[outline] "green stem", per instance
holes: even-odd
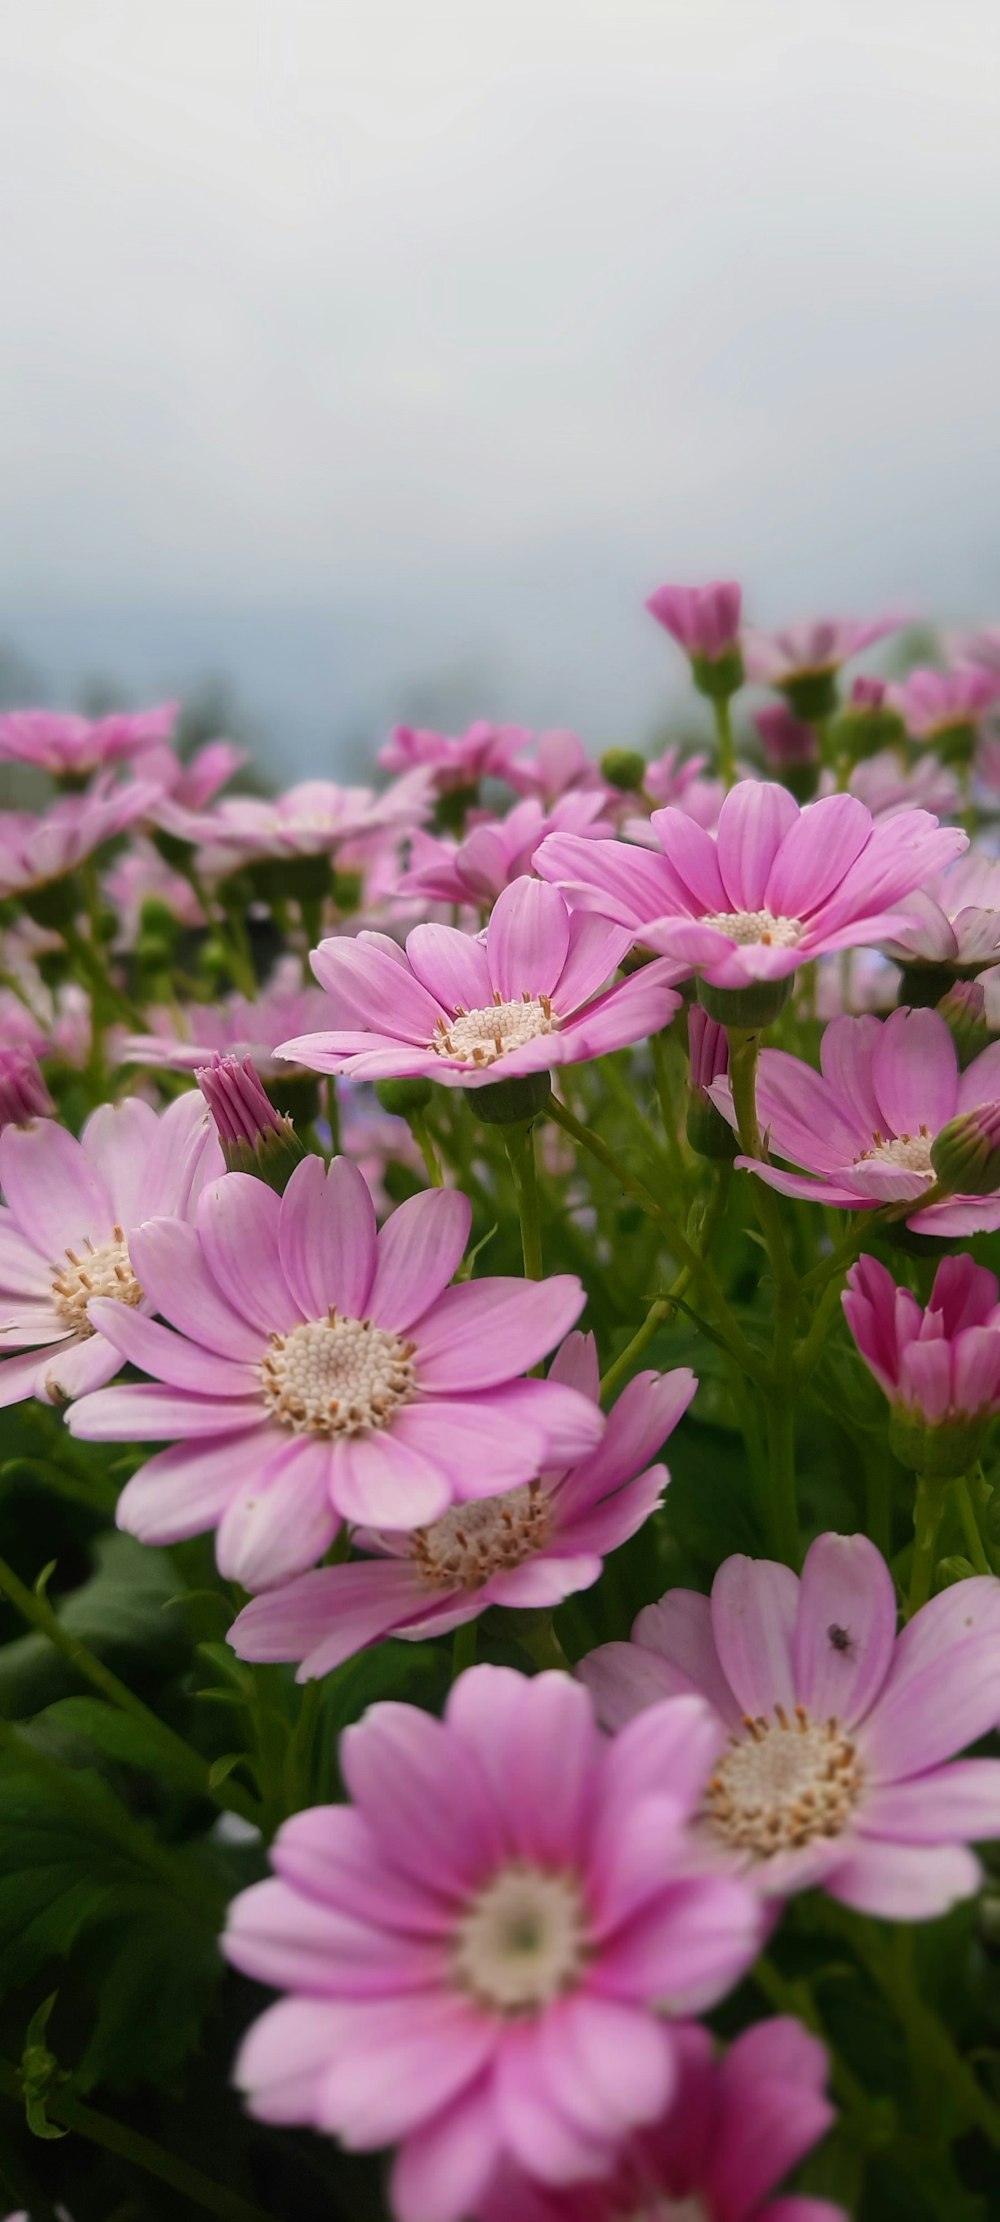
[[[478,1629],[477,1620],[473,1618],[456,1628],[453,1635],[451,1680],[456,1682],[460,1675],[475,1664],[477,1647]]]
[[[264,2210],[225,2186],[213,2182],[198,2169],[161,2148],[150,2139],[82,2103],[68,2091],[56,2087],[46,2094],[46,2109],[50,2118],[167,2186],[222,2222],[274,2222]],[[19,2104],[24,2094],[19,2074],[11,2064],[0,2061],[0,2093]]]
[[[433,1188],[441,1188],[444,1184],[444,1176],[430,1129],[424,1118],[414,1114],[410,1120],[410,1129],[421,1155],[429,1183]]]
[[[719,756],[719,772],[727,788],[734,786],[736,775],[735,754],[729,697],[722,695],[712,697]]]
[[[524,1273],[527,1278],[540,1281],[544,1275],[541,1235],[537,1170],[533,1121],[502,1129],[506,1152],[515,1188],[520,1225]]]
[[[209,1784],[211,1764],[157,1717],[92,1651],[65,1630],[47,1599],[25,1585],[4,1560],[0,1559],[0,1590],[28,1624],[48,1639],[56,1651],[109,1702],[140,1724],[152,1743],[157,1743],[170,1758],[172,1769],[186,1776],[193,1792],[210,1798],[257,1826],[260,1811],[254,1799],[229,1779],[212,1789]]]
[[[802,1554],[798,1507],[795,1460],[795,1405],[789,1382],[778,1379],[766,1394],[766,1412],[769,1479],[768,1510],[778,1555],[796,1571],[800,1567]]]
[[[690,1271],[684,1267],[668,1294],[653,1301],[642,1323],[620,1354],[603,1375],[600,1385],[601,1402],[606,1404],[612,1401],[620,1386],[631,1377],[637,1362],[654,1338],[660,1326],[668,1320],[676,1309],[675,1298],[683,1294],[690,1280]]]
[[[945,1486],[939,1480],[917,1475],[914,1511],[914,1538],[907,1612],[908,1619],[927,1602],[930,1596],[936,1555],[936,1543],[945,1504]]]
[[[967,1545],[970,1559],[977,1573],[989,1575],[993,1572],[983,1541],[973,1503],[967,1475],[954,1480],[951,1485]]]

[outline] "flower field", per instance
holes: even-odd
[[[947,639],[935,668],[854,673],[896,651],[897,617],[752,630],[735,583],[662,587],[647,606],[692,689],[682,731],[658,756],[483,721],[458,737],[398,727],[362,788],[311,779],[272,797],[240,791],[241,756],[223,739],[183,756],[172,705],[95,720],[28,708],[0,716],[0,761],[35,781],[40,807],[0,815],[0,2208],[49,2222],[991,2222],[1000,2200],[1000,628]]]

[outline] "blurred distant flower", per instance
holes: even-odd
[[[403,774],[419,769],[429,774],[435,791],[440,794],[455,788],[474,788],[486,777],[508,779],[512,762],[531,737],[523,727],[477,721],[460,737],[449,737],[431,730],[397,725],[391,737],[379,750],[378,760],[385,770]]]
[[[916,962],[939,966],[980,969],[1000,958],[1000,860],[978,849],[971,849],[942,872],[933,876],[906,898],[911,922],[885,942],[886,952],[898,962],[908,966]]]
[[[0,715],[0,760],[17,761],[36,766],[57,777],[85,778],[112,765],[160,750],[171,739],[178,713],[178,703],[170,702],[140,713],[116,712],[95,721],[76,714],[42,710],[16,710]],[[143,776],[154,779],[159,775],[144,762],[142,768]]]
[[[159,778],[174,804],[193,810],[204,808],[246,761],[246,751],[222,738],[207,743],[186,761],[179,758],[172,749],[157,750],[142,762],[144,775]]]
[[[50,1116],[55,1109],[36,1057],[30,1049],[6,1044],[0,1048],[0,1132],[9,1125],[25,1126],[34,1118]]]
[[[744,653],[748,677],[760,683],[770,684],[784,690],[798,680],[836,672],[861,651],[900,628],[903,619],[895,613],[870,621],[823,619],[807,621],[771,632],[751,628],[744,634]]]
[[[515,805],[505,817],[477,822],[460,842],[418,831],[413,837],[409,870],[399,877],[399,893],[404,897],[419,894],[429,901],[457,903],[476,908],[489,908],[509,882],[530,872],[535,852],[547,833],[563,829],[592,837],[612,835],[613,825],[603,813],[606,799],[601,790],[572,790],[547,808],[534,796]]]
[[[61,797],[42,816],[18,812],[0,812],[0,896],[28,895],[64,877],[101,846],[144,816],[159,797],[160,787],[139,780],[116,785],[99,781],[88,793]]]
[[[198,846],[207,876],[220,876],[244,865],[267,859],[279,861],[316,857],[334,858],[347,842],[393,829],[402,830],[419,823],[428,805],[428,780],[423,772],[393,782],[381,796],[365,787],[341,787],[332,781],[305,781],[273,799],[241,795],[223,799],[210,811],[191,810],[167,796],[157,814],[157,822],[175,835]]]
[[[856,764],[849,775],[849,791],[863,801],[874,817],[879,818],[918,808],[944,817],[957,811],[961,800],[958,782],[953,771],[942,764],[930,751],[922,752],[912,767],[904,768],[894,750],[889,749]]]
[[[205,917],[197,897],[189,882],[167,866],[152,844],[136,835],[125,853],[115,858],[103,877],[103,890],[117,917],[116,949],[132,949],[140,931],[142,907],[148,903],[164,904],[176,926],[195,928],[205,925]]]
[[[1000,1408],[1000,1306],[996,1276],[965,1255],[945,1257],[938,1267],[926,1308],[874,1258],[863,1255],[851,1269],[842,1302],[847,1321],[860,1353],[893,1408],[892,1449],[902,1462],[928,1476],[958,1476],[968,1471],[980,1453],[987,1422]]]
[[[236,993],[217,1005],[168,1005],[150,1010],[151,1033],[123,1035],[117,1045],[117,1062],[135,1062],[190,1072],[209,1062],[214,1054],[250,1057],[267,1079],[283,1072],[274,1050],[292,1032],[321,1024],[330,1011],[327,999],[319,987],[302,988],[299,961],[291,956],[279,964],[255,1000]]]
[[[740,643],[741,587],[736,581],[714,581],[702,587],[686,587],[667,583],[648,597],[645,607],[682,648],[692,661],[716,662],[732,653]]]
[[[762,741],[766,766],[774,773],[790,767],[819,764],[819,747],[814,727],[796,718],[784,703],[775,703],[754,714],[754,723]]]
[[[913,670],[904,680],[889,687],[888,699],[901,715],[912,739],[933,743],[940,754],[958,760],[971,754],[984,716],[1000,696],[1000,671],[966,664],[945,672],[929,668]]]
[[[502,775],[517,792],[538,797],[548,808],[571,792],[594,790],[603,794],[604,784],[599,767],[576,734],[563,728],[539,732],[530,743],[506,763]]]

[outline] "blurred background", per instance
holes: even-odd
[[[1000,617],[1000,302],[995,271],[1000,198],[1000,16],[992,0],[772,0],[372,0],[8,0],[1,12],[0,701],[102,704],[185,692],[209,725],[248,734],[274,777],[356,775],[397,717],[455,728],[475,715],[576,727],[593,747],[645,738],[668,708],[681,661],[641,610],[661,579],[741,575],[755,621],[898,604],[945,619]]]

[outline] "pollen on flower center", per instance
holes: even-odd
[[[876,1131],[871,1147],[860,1153],[855,1163],[876,1161],[924,1175],[929,1181],[935,1177],[931,1159],[932,1138],[927,1126],[922,1124],[916,1134],[906,1134],[890,1139]]]
[[[797,946],[805,930],[802,921],[763,909],[756,911],[744,911],[711,913],[702,915],[700,923],[713,928],[739,945],[759,944],[783,948]]]
[[[537,1480],[499,1495],[455,1506],[431,1525],[413,1532],[412,1555],[417,1574],[430,1588],[478,1590],[496,1573],[516,1567],[544,1546],[550,1524],[550,1502]]]
[[[746,1717],[743,1736],[734,1737],[708,1786],[704,1811],[709,1825],[728,1847],[765,1859],[779,1852],[799,1848],[820,1837],[837,1837],[847,1825],[862,1791],[863,1777],[855,1746],[835,1718],[814,1722],[804,1708],[798,1706],[791,1721],[781,1705],[774,1706],[774,1719]]]
[[[413,1364],[414,1344],[365,1320],[338,1316],[333,1306],[325,1320],[306,1322],[284,1333],[271,1334],[269,1350],[260,1367],[264,1401],[271,1413],[292,1432],[351,1436],[387,1425],[396,1410],[412,1398],[417,1388]]]
[[[491,1065],[504,1055],[541,1035],[558,1030],[560,1022],[547,995],[533,998],[526,991],[518,1001],[503,1001],[497,996],[491,1006],[467,1010],[459,1009],[449,1022],[440,1019],[429,1046],[441,1056],[480,1066]]]
[[[96,1245],[85,1237],[82,1256],[69,1247],[65,1252],[65,1262],[53,1267],[52,1292],[56,1311],[71,1332],[87,1336],[95,1332],[88,1318],[87,1307],[92,1297],[111,1298],[135,1307],[141,1303],[143,1292],[133,1270],[123,1229],[116,1225],[112,1240]]]
[[[454,1971],[460,1985],[483,2005],[506,2014],[525,2013],[542,2007],[577,1986],[588,1956],[587,1922],[583,1899],[576,1879],[567,1873],[550,1873],[517,1863],[503,1870],[473,1899],[460,1920],[454,1942]]]

